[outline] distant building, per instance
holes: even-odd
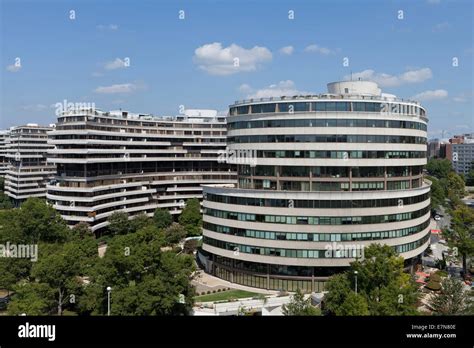
[[[472,167],[472,164],[474,160],[474,133],[468,133],[461,135],[455,135],[453,138],[449,139],[449,143],[446,144],[446,158],[451,161],[454,169],[458,174],[467,174]]]
[[[47,133],[54,128],[32,124],[26,124],[28,125],[14,127],[10,129],[9,136],[9,140],[6,146],[6,157],[8,164],[5,173],[5,184],[4,191],[13,201],[15,206],[19,206],[23,201],[30,197],[46,197],[46,184],[55,173],[55,166],[47,163],[47,151],[53,147],[47,144],[48,137]]]
[[[7,146],[9,142],[9,131],[7,130],[1,130],[0,133],[0,176],[4,176],[7,168],[8,162],[8,160],[6,156],[7,152]]]

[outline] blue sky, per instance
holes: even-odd
[[[350,0],[316,1],[149,1],[140,0],[22,1],[1,0],[1,72],[0,129],[29,122],[48,124],[56,121],[54,104],[62,101],[95,103],[96,107],[105,110],[125,109],[134,112],[173,115],[178,113],[180,104],[190,108],[211,108],[223,111],[234,101],[251,96],[326,92],[326,83],[343,79],[351,74],[379,82],[383,91],[404,98],[417,97],[428,110],[430,137],[474,132],[473,96],[473,2],[469,0],[412,0],[402,1]],[[458,59],[458,67],[453,66],[453,57]],[[239,58],[239,67],[234,66],[234,58]],[[289,11],[294,11],[294,18],[289,20]],[[75,19],[70,19],[71,10],[75,11]],[[342,65],[346,56],[350,66]],[[180,10],[184,11],[184,19],[179,18]]]

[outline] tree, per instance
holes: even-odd
[[[325,315],[337,315],[340,311],[340,307],[345,301],[351,291],[351,284],[346,273],[341,273],[330,277],[326,284],[325,289],[327,292],[324,297],[323,302],[323,306]]]
[[[437,209],[442,205],[444,205],[446,196],[445,190],[443,186],[441,184],[440,180],[434,177],[428,177],[426,178],[432,182],[431,187],[430,194],[431,192],[431,205],[432,209]]]
[[[81,240],[85,238],[90,237],[94,238],[95,236],[90,227],[89,224],[88,224],[84,222],[80,222],[73,227],[72,232],[72,238],[76,240]]]
[[[71,237],[70,231],[65,222],[57,211],[51,206],[47,204],[45,200],[34,197],[32,197],[23,202],[16,217],[25,241],[36,244],[41,241],[48,242],[63,242],[67,240]],[[14,224],[15,220],[10,223]]]
[[[448,185],[447,187],[448,193],[448,197],[452,197],[453,196],[457,198],[461,198],[464,197],[465,193],[465,185],[464,181],[461,176],[453,172],[450,172],[447,177],[447,181]]]
[[[113,214],[108,217],[108,223],[109,221],[108,229],[110,230],[113,235],[124,235],[129,233],[132,232],[132,225],[128,217],[128,214],[124,212],[119,211],[115,211]]]
[[[81,286],[81,276],[85,275],[93,261],[94,256],[98,260],[96,243],[92,238],[78,242],[70,242],[58,247],[56,245],[47,247],[43,246],[40,250],[44,250],[33,267],[31,273],[31,277],[40,283],[46,284],[54,291],[57,308],[57,314],[62,316],[63,307],[70,298],[69,296],[77,294]]]
[[[201,234],[202,220],[202,215],[200,211],[200,203],[198,199],[194,198],[188,200],[185,207],[182,212],[179,218],[179,223],[184,227],[186,231],[188,236],[197,236]]]
[[[415,306],[418,298],[417,286],[409,274],[403,273],[403,258],[399,257],[391,247],[386,245],[371,244],[364,249],[364,258],[351,263],[349,271],[331,277],[326,286],[327,293],[324,298],[324,307],[327,314],[353,313],[360,309],[359,315],[365,315],[366,313],[363,301],[357,299],[357,305],[351,306],[349,298],[355,298],[351,293],[355,288],[355,271],[357,271],[358,294],[364,298],[367,304],[370,315],[412,315],[417,313]],[[346,306],[342,306],[347,301]]]
[[[452,277],[443,279],[441,286],[441,291],[433,296],[430,301],[430,305],[436,314],[445,315],[458,315],[463,313],[466,311],[469,301],[468,294],[464,291],[464,287],[462,282]]]
[[[343,303],[340,305],[335,314],[338,316],[365,316],[369,315],[369,312],[367,300],[362,296],[352,291],[350,291],[346,297]]]
[[[131,219],[130,223],[131,227],[131,231],[132,233],[137,231],[151,224],[152,220],[148,217],[146,213],[143,212],[136,215]]]
[[[48,285],[32,282],[23,282],[15,287],[15,292],[11,300],[8,305],[7,310],[8,314],[16,316],[24,313],[29,316],[47,315],[52,313],[54,309],[54,293]]]
[[[464,274],[467,270],[467,257],[474,255],[474,210],[473,210],[461,202],[451,214],[452,218],[451,224],[451,228],[448,232],[448,239],[453,246],[457,248],[458,253],[461,255],[462,259]]]
[[[171,215],[168,210],[164,209],[158,209],[160,208],[156,209],[154,213],[153,220],[156,226],[161,229],[162,228],[166,228],[170,226],[173,220],[172,216]]]
[[[184,227],[177,223],[173,223],[167,228],[166,228],[164,232],[165,236],[165,241],[167,245],[174,244],[178,243],[180,241],[184,238],[186,237],[186,231]]]
[[[282,311],[285,316],[311,316],[320,315],[320,311],[315,307],[311,305],[311,298],[304,299],[304,295],[300,289],[297,289],[295,293],[292,297],[289,303],[282,306]]]
[[[439,179],[446,178],[447,178],[448,174],[453,171],[452,165],[450,161],[447,159],[430,159],[427,164],[426,168],[429,174]]]

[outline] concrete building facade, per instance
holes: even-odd
[[[228,163],[217,163],[218,152],[226,147],[226,128],[225,117],[219,116],[215,110],[188,110],[182,115],[175,117],[156,117],[151,115],[135,114],[123,111],[115,112],[105,112],[93,109],[66,110],[58,118],[55,130],[51,133],[49,143],[55,147],[49,154],[49,161],[57,166],[57,174],[54,179],[47,187],[47,199],[71,227],[80,222],[87,222],[95,233],[108,225],[107,219],[114,211],[123,211],[132,216],[143,212],[151,217],[157,208],[167,209],[173,214],[179,214],[188,198],[202,198],[202,184],[236,183],[236,174]]]
[[[427,161],[427,117],[425,109],[417,102],[399,99],[392,95],[383,94],[375,83],[361,81],[328,84],[329,93],[319,95],[258,99],[238,102],[230,106],[228,120],[228,145],[231,152],[251,154],[255,157],[252,161],[242,157],[237,163],[238,184],[234,187],[204,186],[203,252],[200,257],[207,271],[226,280],[244,285],[270,289],[322,291],[324,282],[327,277],[348,267],[350,262],[362,257],[364,248],[373,242],[392,246],[406,261],[407,266],[415,262],[429,244],[430,201],[428,184],[423,181],[423,167]]]
[[[36,124],[26,124],[28,125],[13,127],[9,132],[8,141],[6,145],[6,157],[8,164],[5,173],[5,185],[4,190],[5,194],[9,196],[17,207],[25,200],[30,197],[46,197],[46,184],[55,173],[55,166],[47,163],[47,151],[53,147],[48,144],[48,134],[53,128],[45,126],[40,126]]]

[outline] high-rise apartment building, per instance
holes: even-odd
[[[27,124],[27,125],[10,128],[8,141],[6,145],[6,157],[8,164],[5,173],[5,184],[4,191],[12,200],[15,206],[19,206],[23,201],[30,197],[46,197],[46,184],[55,172],[55,166],[47,163],[47,152],[51,147],[48,143],[48,134],[53,128],[45,126],[40,126],[36,124]]]
[[[0,133],[0,176],[4,176],[8,165],[8,160],[6,156],[7,152],[7,148],[9,141],[9,131],[5,130],[1,130]]]
[[[202,198],[202,184],[228,184],[236,182],[236,174],[228,163],[218,163],[219,152],[226,148],[226,124],[224,116],[218,116],[215,110],[188,110],[182,115],[174,117],[156,117],[151,115],[135,114],[123,111],[117,112],[104,112],[92,109],[64,111],[58,118],[55,130],[50,135],[50,144],[56,147],[49,153],[49,161],[57,165],[57,174],[48,187],[47,199],[71,226],[81,222],[87,222],[95,232],[109,225],[107,219],[114,211],[123,211],[131,216],[141,213],[145,213],[151,216],[157,208],[167,209],[173,214],[179,214],[189,198]]]
[[[297,288],[320,292],[327,276],[347,268],[352,261],[363,256],[364,247],[372,243],[386,244],[395,249],[406,261],[406,266],[412,265],[429,245],[430,204],[429,185],[423,181],[423,167],[427,161],[427,116],[424,108],[418,103],[382,93],[375,83],[364,81],[347,81],[328,84],[328,94],[245,100],[231,105],[227,121],[229,150],[236,154],[238,184],[234,187],[204,186],[204,200],[203,251],[199,256],[207,271],[228,281],[255,287],[293,291]]]

